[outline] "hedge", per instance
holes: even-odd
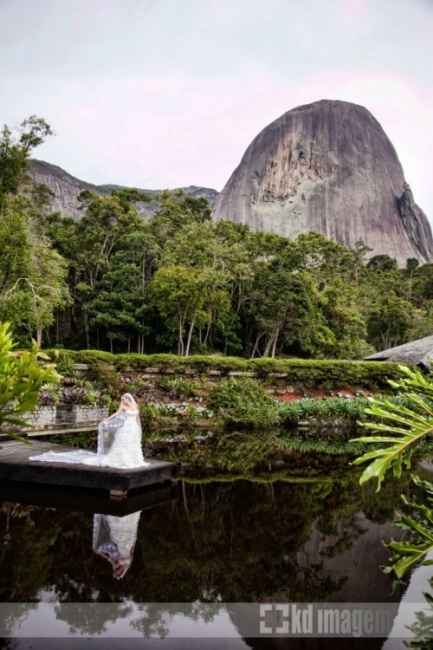
[[[212,370],[219,370],[223,376],[233,372],[252,372],[259,380],[272,381],[279,378],[272,375],[287,375],[283,379],[289,384],[313,387],[336,388],[346,386],[357,386],[365,388],[382,388],[387,386],[388,379],[397,379],[400,375],[399,365],[391,362],[313,359],[283,358],[260,358],[252,359],[215,355],[195,355],[188,357],[182,357],[172,354],[143,354],[131,353],[118,354],[97,350],[84,350],[78,351],[58,349],[45,351],[51,358],[62,364],[83,363],[91,366],[101,362],[111,365],[117,371],[131,370],[144,373],[148,368],[157,368],[161,370],[174,370],[181,373],[189,370],[202,375]]]

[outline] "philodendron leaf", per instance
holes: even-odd
[[[414,475],[411,480],[422,490],[423,498],[421,502],[411,501],[402,495],[403,507],[411,514],[402,514],[397,521],[397,525],[405,531],[407,538],[402,540],[392,540],[387,546],[392,554],[391,561],[386,572],[394,572],[397,578],[402,578],[409,569],[418,564],[429,565],[433,564],[433,560],[425,558],[429,553],[433,552],[433,509],[428,504],[433,505],[431,497],[433,490],[433,484],[427,481],[422,481]]]
[[[386,475],[390,470],[396,476],[400,477],[403,467],[410,468],[412,453],[419,443],[433,433],[433,381],[417,370],[400,366],[403,376],[400,381],[389,382],[393,388],[399,391],[399,395],[396,399],[384,398],[371,398],[364,412],[372,418],[358,423],[362,428],[385,434],[358,437],[350,441],[376,446],[373,450],[363,454],[354,461],[355,465],[369,463],[361,475],[360,484],[372,479],[377,479],[377,489],[379,490]]]

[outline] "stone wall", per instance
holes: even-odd
[[[141,369],[127,369],[119,371],[119,377],[124,391],[131,392],[140,403],[161,404],[172,404],[176,402],[205,403],[210,391],[221,381],[228,378],[239,379],[257,379],[271,396],[280,401],[285,402],[294,401],[308,397],[315,398],[321,398],[335,396],[351,398],[362,395],[367,396],[374,392],[364,386],[348,384],[337,387],[320,386],[314,387],[303,386],[293,380],[291,373],[283,372],[270,372],[264,377],[259,377],[255,372],[234,370],[226,372],[221,370],[211,368],[199,370],[188,368],[184,368],[176,370],[169,368],[148,367]],[[190,386],[194,386],[194,396],[184,394],[181,389]],[[169,389],[168,385],[171,380],[173,384],[173,390]],[[180,385],[176,390],[176,381]]]
[[[52,429],[68,427],[88,426],[95,425],[109,414],[107,407],[102,407],[82,405],[59,405],[57,406],[46,406],[35,409],[28,417],[29,426],[25,429],[31,430]]]

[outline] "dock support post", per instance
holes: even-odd
[[[114,489],[110,489],[110,500],[118,501],[122,501],[126,499],[127,497],[127,490]]]

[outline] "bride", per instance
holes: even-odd
[[[33,461],[39,461],[83,464],[97,466],[107,466],[120,469],[137,468],[150,465],[144,461],[141,443],[143,439],[138,406],[130,392],[122,395],[119,408],[115,413],[101,422],[98,427],[98,437],[97,452],[79,449],[65,452],[59,452],[49,451],[29,458]]]

